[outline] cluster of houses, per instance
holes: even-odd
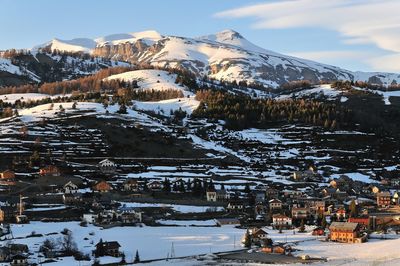
[[[319,180],[318,174],[310,170],[303,172],[297,172],[293,173],[293,179],[302,181],[281,187],[277,184],[270,184],[266,186],[256,186],[248,192],[228,197],[222,196],[225,192],[216,190],[208,191],[206,196],[208,200],[217,201],[227,201],[227,211],[238,214],[241,219],[241,226],[261,228],[265,226],[271,226],[277,230],[291,229],[305,225],[317,225],[313,232],[314,235],[324,235],[331,241],[349,243],[361,243],[367,240],[368,233],[374,230],[384,230],[388,227],[400,232],[400,210],[399,193],[388,185],[377,184],[373,185],[355,181],[345,175],[330,181],[327,186],[313,186],[311,180]]]
[[[267,253],[290,254],[293,248],[288,245],[273,243],[263,227],[268,226],[280,231],[298,228],[303,232],[305,225],[314,225],[313,235],[322,236],[331,241],[346,243],[361,243],[367,241],[368,233],[374,230],[384,230],[389,227],[400,231],[400,197],[396,189],[400,189],[400,183],[393,180],[371,184],[355,181],[344,175],[321,184],[324,178],[312,167],[305,171],[295,171],[291,177],[292,182],[288,184],[273,182],[251,186],[247,184],[245,189],[225,189],[223,184],[213,184],[212,180],[196,180],[191,183],[185,179],[177,178],[173,180],[149,180],[137,178],[126,178],[118,181],[112,177],[118,172],[118,165],[108,158],[97,163],[98,172],[103,174],[103,178],[83,182],[78,179],[69,179],[62,185],[57,185],[54,192],[62,197],[64,205],[78,208],[85,211],[81,217],[82,222],[104,227],[131,225],[137,225],[143,222],[144,214],[140,209],[117,204],[108,196],[118,192],[121,196],[140,197],[147,192],[147,196],[157,192],[166,192],[165,188],[177,193],[200,191],[199,199],[204,200],[215,206],[224,206],[226,211],[217,220],[218,225],[239,225],[248,229],[246,233],[252,245],[259,246],[261,251]],[[26,265],[27,251],[24,246],[17,252],[15,246],[5,246],[0,249],[0,261],[7,261],[14,265]],[[0,206],[0,223],[13,223],[23,216],[23,205],[21,201]],[[101,240],[94,251],[94,256],[121,256],[119,243],[115,241],[105,242]],[[17,180],[15,173],[9,169],[0,173],[0,186],[14,186]],[[62,171],[55,165],[49,165],[39,169],[38,176],[60,176]]]

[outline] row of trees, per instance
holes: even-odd
[[[163,180],[163,191],[167,193],[172,192],[186,192],[190,191],[194,194],[193,195],[198,197],[202,197],[204,196],[207,189],[213,189],[215,188],[212,180],[208,181],[204,179],[205,180],[201,180],[196,178],[192,181],[190,179],[186,182],[183,180],[179,181],[181,182],[176,182],[172,185],[168,177]]]
[[[250,97],[242,95],[236,95],[220,91],[213,91],[208,90],[204,91],[198,91],[196,95],[196,99],[201,101],[200,106],[191,114],[195,118],[205,118],[219,120],[225,120],[227,128],[240,129],[251,127],[257,127],[262,128],[267,127],[270,123],[285,122],[298,122],[335,129],[339,127],[343,124],[347,124],[351,119],[351,112],[348,110],[333,103],[326,103],[313,100],[289,100],[279,101],[271,99],[253,99]]]
[[[371,83],[363,81],[348,81],[338,80],[340,81],[336,81],[332,82],[332,87],[335,88],[343,90],[348,90],[346,91],[353,89],[353,86],[357,87],[371,90],[388,91],[395,91],[400,90],[400,84],[398,84],[394,83],[388,86],[386,86],[382,84]]]

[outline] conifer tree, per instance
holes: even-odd
[[[140,261],[139,253],[137,249],[136,251],[135,258],[134,259],[134,263],[139,263]]]

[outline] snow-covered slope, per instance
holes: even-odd
[[[97,56],[119,60],[125,60],[134,63],[144,63],[164,67],[173,67],[186,69],[196,74],[200,77],[207,76],[218,80],[255,82],[272,87],[276,87],[287,82],[299,80],[309,80],[313,82],[339,80],[359,80],[386,85],[400,82],[400,74],[353,72],[341,68],[281,54],[264,49],[253,44],[238,33],[232,30],[225,30],[215,34],[194,38],[171,36],[163,36],[154,31],[112,35],[92,40],[88,39],[77,39],[69,41],[54,40],[44,46],[54,49],[89,52]]]
[[[80,52],[91,53],[96,46],[115,45],[126,43],[134,43],[141,39],[150,45],[161,39],[162,37],[158,32],[154,31],[144,31],[142,32],[138,32],[123,34],[115,34],[97,38],[96,39],[82,38],[78,38],[70,40],[61,40],[56,38],[52,40],[41,45],[36,46],[32,48],[32,51],[36,51],[41,48],[48,47],[52,50],[66,51],[71,52]]]
[[[136,110],[153,111],[159,113],[166,116],[169,116],[171,111],[179,110],[180,109],[188,114],[190,114],[199,106],[200,102],[194,99],[194,95],[189,97],[167,100],[156,102],[142,102],[136,101],[134,102]]]
[[[0,71],[4,71],[13,74],[21,75],[22,74],[19,67],[13,64],[12,64],[11,60],[4,58],[0,58]]]
[[[131,82],[135,80],[140,88],[145,90],[149,89],[160,90],[166,90],[170,89],[179,90],[183,91],[185,95],[191,95],[185,88],[175,83],[176,78],[175,74],[168,73],[167,71],[147,69],[145,70],[139,70],[131,71],[111,76],[105,79],[108,80],[113,80],[117,79]]]
[[[112,80],[117,79],[131,82],[135,79],[140,89],[147,90],[151,89],[156,90],[166,90],[170,89],[182,91],[185,97],[155,102],[145,102],[135,101],[135,108],[139,110],[152,111],[168,116],[171,110],[173,111],[181,109],[190,115],[196,107],[197,108],[200,102],[194,99],[195,97],[192,92],[188,91],[186,87],[179,85],[175,83],[176,78],[176,74],[172,74],[166,71],[160,70],[147,69],[145,70],[138,70],[132,71],[110,76],[105,80]]]
[[[40,82],[40,78],[34,73],[29,70],[24,66],[18,66],[13,64],[10,59],[0,57],[0,72],[5,72],[16,75],[20,76],[24,76],[36,82]],[[4,84],[3,83],[0,79],[0,85]]]

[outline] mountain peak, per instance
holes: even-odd
[[[241,34],[236,31],[235,31],[231,29],[227,29],[216,33],[215,36],[216,36],[222,39],[232,39],[230,40],[237,39],[245,39]]]

